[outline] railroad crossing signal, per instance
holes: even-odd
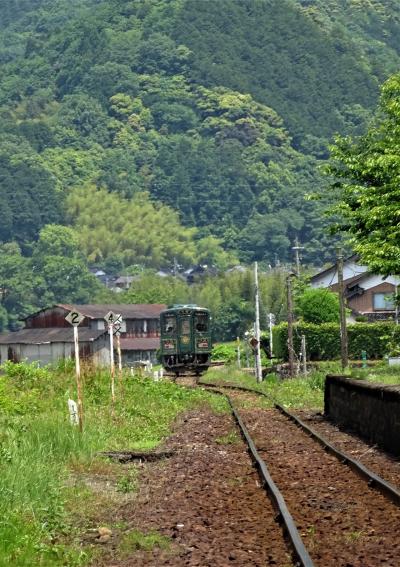
[[[121,335],[122,321],[122,317],[121,319],[114,323],[113,326],[114,331],[114,335],[118,337],[119,336]],[[119,317],[121,317],[120,315]]]
[[[80,313],[77,311],[71,311],[65,318],[69,323],[75,327],[75,326],[79,326],[79,324],[83,321],[85,317]]]

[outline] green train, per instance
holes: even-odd
[[[211,335],[211,316],[208,309],[191,304],[189,305],[175,305],[171,308],[163,311],[160,315],[161,343],[161,361],[164,368],[168,371],[174,372],[178,376],[186,372],[193,372],[199,376],[208,369],[211,359],[212,340]]]

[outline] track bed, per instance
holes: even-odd
[[[400,489],[400,458],[391,456],[378,448],[377,446],[362,440],[356,435],[341,429],[331,422],[324,419],[322,415],[315,412],[305,411],[296,411],[296,413],[302,420],[335,446],[361,462],[371,470],[395,486]]]
[[[398,537],[400,526],[400,508],[372,488],[333,456],[328,454],[302,431],[276,410],[249,409],[245,407],[240,412],[261,456],[266,462],[272,476],[281,491],[301,533],[305,544],[316,566],[359,567],[398,567],[400,563],[400,543]],[[249,394],[229,394],[239,404],[244,395],[249,404]]]
[[[141,488],[136,502],[120,509],[115,520],[129,523],[129,529],[136,528],[143,532],[154,530],[172,540],[171,549],[163,550],[155,548],[150,552],[132,550],[125,560],[118,561],[111,556],[102,565],[117,567],[146,566],[177,566],[219,567],[234,566],[263,566],[292,567],[291,553],[284,540],[281,527],[275,519],[276,514],[260,482],[259,477],[251,462],[244,443],[237,432],[233,417],[228,414],[216,415],[206,408],[191,413],[177,425],[176,431],[164,448],[174,451],[174,455],[163,462],[143,464],[140,482]]]

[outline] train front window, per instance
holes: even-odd
[[[208,317],[206,313],[196,313],[195,316],[195,330],[199,332],[207,332],[208,328]]]
[[[181,320],[181,333],[184,335],[190,335],[190,320],[189,318],[185,318]]]
[[[172,315],[168,316],[166,316],[164,320],[164,326],[163,330],[165,334],[171,334],[171,335],[176,333],[176,317]]]

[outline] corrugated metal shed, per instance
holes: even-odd
[[[151,319],[158,318],[162,310],[166,309],[166,304],[85,304],[81,305],[65,304],[57,304],[52,307],[64,309],[66,313],[73,310],[78,311],[86,317],[90,319],[101,319],[110,311],[121,314],[124,319]],[[52,309],[52,308],[46,308],[25,318],[30,319],[35,317],[44,311]]]
[[[73,342],[73,327],[67,328],[54,328],[32,329],[23,329],[19,331],[9,333],[4,335],[0,335],[0,344],[40,344],[60,342]],[[103,330],[92,330],[86,327],[82,328],[79,328],[79,342],[90,342],[95,340],[107,332]]]

